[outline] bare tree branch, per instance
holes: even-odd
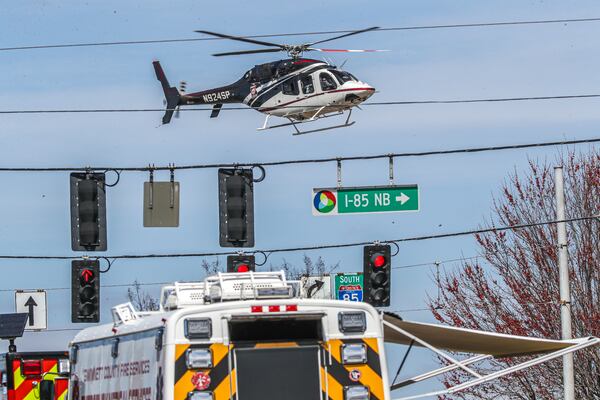
[[[476,236],[481,256],[474,261],[466,261],[452,272],[445,271],[436,281],[440,291],[439,310],[437,298],[429,297],[429,306],[435,318],[441,322],[461,327],[496,331],[502,333],[560,339],[560,319],[557,233],[555,225],[546,225],[506,232],[491,232]],[[485,225],[520,224],[555,218],[554,180],[553,165],[563,165],[565,170],[565,186],[568,218],[594,215],[600,213],[600,152],[596,150],[586,154],[560,154],[554,164],[530,160],[528,173],[520,177],[516,172],[508,177],[493,205],[491,218]],[[568,223],[568,247],[572,302],[573,336],[578,337],[600,335],[600,220]],[[562,398],[562,362],[555,360],[487,385],[445,398],[550,400]],[[576,399],[600,400],[600,349],[593,348],[578,352],[575,356]],[[480,367],[483,373],[513,364],[512,359],[496,359]],[[443,383],[448,386],[463,381],[466,377],[460,370],[445,376]]]

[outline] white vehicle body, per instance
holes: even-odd
[[[366,303],[296,297],[297,288],[280,272],[218,274],[198,283],[178,283],[163,288],[160,312],[137,313],[130,304],[113,307],[114,323],[82,330],[71,343],[71,376],[68,400],[391,400],[390,392],[460,368],[472,377],[446,389],[396,398],[404,400],[435,397],[455,393],[598,344],[600,339],[593,337],[564,340],[556,340],[518,336],[402,320],[399,316],[390,313],[382,314]],[[448,365],[398,382],[389,381],[383,341],[390,343],[425,347],[447,361]],[[480,374],[473,366],[492,357],[506,357],[529,356],[523,361],[492,373]],[[472,357],[459,360],[445,351],[477,354]]]
[[[70,400],[199,400],[334,399],[372,399],[389,400],[390,396],[383,341],[383,326],[380,314],[368,304],[330,300],[317,300],[292,297],[292,285],[286,281],[283,273],[262,273],[220,274],[201,283],[176,284],[163,289],[161,312],[139,314],[126,305],[114,308],[115,323],[87,329],[78,334],[71,343],[72,369]]]

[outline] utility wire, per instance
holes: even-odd
[[[101,288],[118,288],[123,287],[144,286],[158,286],[163,285],[172,284],[172,282],[161,282],[135,283],[133,282],[128,284],[114,284],[100,285]],[[52,287],[48,288],[42,288],[20,289],[26,291],[33,290],[56,291],[70,291],[72,287]],[[0,292],[13,292],[17,289],[0,289]]]
[[[491,98],[459,99],[433,100],[403,101],[396,101],[374,102],[362,103],[361,106],[380,106],[415,105],[448,104],[463,104],[476,103],[499,102],[540,101],[598,98],[600,94],[578,94],[574,95],[533,96],[525,97]],[[188,107],[186,108],[175,108],[171,109],[159,108],[120,108],[110,109],[106,108],[90,109],[49,109],[27,110],[0,110],[0,114],[39,114],[102,113],[133,113],[174,111],[189,112],[202,111],[204,112],[213,111],[213,107]],[[260,111],[260,108],[256,108],[244,106],[235,106],[233,107],[223,107],[220,111],[241,111],[256,110]],[[307,106],[290,106],[279,106],[273,107],[279,109],[303,109]],[[331,104],[323,104],[321,105],[310,105],[311,108],[317,109]],[[271,107],[263,107],[268,110]]]
[[[89,170],[98,171],[139,172],[167,170],[190,170],[201,169],[232,168],[243,166],[261,166],[266,167],[301,164],[314,164],[344,161],[351,161],[398,158],[433,156],[456,154],[476,153],[533,148],[582,144],[600,143],[600,137],[595,138],[531,143],[481,147],[423,151],[419,152],[388,153],[384,154],[353,156],[307,159],[288,160],[259,162],[245,162],[210,164],[197,164],[177,166],[173,165],[163,166],[130,167],[110,166],[80,167],[0,167],[0,172],[54,172],[85,171]]]
[[[379,241],[379,243],[393,244],[416,241],[420,241],[465,236],[486,233],[520,229],[548,225],[565,222],[574,222],[600,219],[600,215],[579,217],[561,220],[546,221],[534,223],[520,224],[498,227],[475,229],[463,231],[410,237]],[[134,254],[109,256],[105,255],[87,257],[116,260],[121,259],[176,258],[191,258],[217,256],[232,255],[238,255],[239,252],[228,251],[228,252],[196,253],[149,254]],[[362,242],[294,247],[263,250],[249,250],[246,254],[262,254],[266,256],[277,253],[343,248],[355,247],[369,245],[375,242],[366,242]],[[0,259],[20,259],[43,260],[56,260],[54,259],[67,260],[80,259],[84,256],[52,256],[30,255],[0,255]]]
[[[537,20],[487,22],[479,23],[449,24],[423,25],[396,27],[380,28],[374,31],[386,32],[393,31],[418,30],[445,29],[492,27],[517,26],[520,25],[534,25],[566,23],[599,22],[600,18],[579,18],[573,19]],[[206,37],[198,38],[184,38],[145,40],[116,41],[98,42],[53,44],[43,45],[16,46],[0,48],[0,51],[30,50],[60,48],[89,47],[128,45],[193,42],[206,41],[227,40],[222,38]],[[332,34],[341,34],[354,32],[354,30],[335,30],[331,31],[323,31],[269,34],[240,36],[244,38],[259,38],[282,37],[305,36]]]
[[[475,260],[481,258],[481,256],[472,256],[470,257],[465,257],[443,260],[438,260],[430,262],[413,264],[408,265],[392,266],[391,270],[392,269],[409,269],[419,267],[429,266],[436,267],[443,264],[454,262],[459,262],[470,260]]]
[[[470,257],[465,257],[442,260],[435,260],[435,261],[413,264],[394,266],[391,269],[406,269],[427,266],[435,266],[448,263],[482,258],[479,256],[472,256]],[[109,284],[99,286],[102,288],[117,288],[139,286],[155,286],[168,285],[174,282],[142,282],[122,284]],[[31,290],[58,291],[70,291],[72,287],[51,287],[47,288],[40,288],[20,289],[26,291]],[[13,292],[17,289],[0,289],[0,292]]]

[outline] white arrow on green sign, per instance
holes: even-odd
[[[348,188],[319,188],[313,189],[312,206],[313,215],[320,216],[347,214],[391,212],[410,212],[419,211],[419,191],[417,185],[389,185],[385,186],[354,187]]]

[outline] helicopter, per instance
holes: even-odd
[[[368,84],[359,80],[353,75],[327,62],[303,57],[303,53],[308,51],[331,52],[375,52],[388,50],[357,50],[316,48],[312,46],[345,37],[379,29],[379,27],[372,27],[317,41],[298,45],[292,45],[273,43],[247,38],[200,30],[196,32],[222,38],[264,46],[269,48],[212,54],[217,57],[225,56],[285,51],[290,58],[257,65],[245,73],[240,79],[232,84],[192,93],[186,93],[186,82],[181,82],[179,88],[170,86],[159,60],[153,62],[155,73],[162,86],[165,97],[166,110],[162,120],[163,125],[170,123],[174,113],[177,118],[181,106],[190,105],[213,105],[210,118],[217,118],[224,104],[241,103],[267,115],[259,131],[289,126],[293,126],[297,135],[352,126],[356,121],[350,121],[353,107],[357,107],[375,93],[375,88]],[[344,114],[348,115],[343,123],[318,129],[300,131],[298,125]],[[286,118],[289,122],[269,126],[269,120],[272,116]]]

